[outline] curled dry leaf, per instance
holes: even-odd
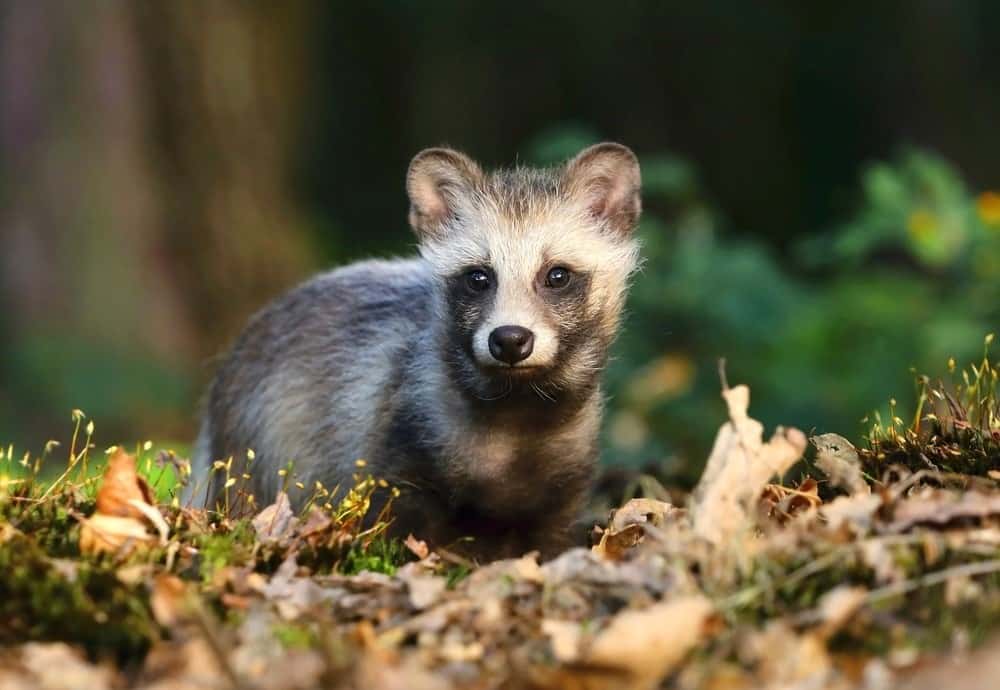
[[[418,559],[423,560],[429,556],[430,552],[429,548],[426,542],[418,539],[411,533],[407,537],[404,543],[408,550],[415,555]]]
[[[867,592],[866,588],[841,585],[825,593],[818,602],[818,610],[821,621],[820,634],[824,639],[828,639],[841,630],[865,603]]]
[[[611,622],[594,640],[585,657],[586,662],[600,667],[620,669],[632,678],[631,687],[637,690],[655,687],[688,653],[703,637],[706,623],[713,611],[712,604],[703,596],[694,595],[658,603],[643,610],[626,610],[616,615]]]
[[[154,617],[161,626],[170,627],[179,622],[183,618],[187,592],[186,584],[179,578],[169,573],[162,573],[155,578],[152,584],[152,590],[150,598],[150,604]]]
[[[409,563],[398,569],[396,575],[399,579],[406,583],[412,607],[417,610],[422,610],[428,608],[439,600],[447,588],[447,581],[445,577],[433,574],[420,563]]]
[[[274,502],[260,511],[253,519],[252,523],[259,541],[266,544],[279,542],[292,536],[298,524],[298,520],[292,512],[288,495],[284,492],[279,492]]]
[[[822,501],[818,494],[818,484],[813,478],[807,478],[797,487],[788,487],[778,484],[767,484],[760,497],[760,504],[763,513],[782,524],[792,517],[821,505]]]
[[[750,391],[744,384],[722,391],[731,419],[719,429],[704,474],[694,492],[692,523],[696,534],[716,544],[725,543],[728,537],[748,527],[759,496],[772,477],[783,474],[802,456],[806,446],[806,437],[799,429],[778,427],[768,443],[763,443],[763,425],[747,415]]]
[[[137,474],[135,457],[118,447],[109,458],[107,467],[102,478],[96,501],[97,505],[97,512],[104,515],[136,518],[141,520],[147,516],[137,508],[137,504],[151,505],[155,503],[152,491],[147,482]]]
[[[641,542],[645,534],[644,527],[640,524],[631,524],[618,531],[611,528],[602,532],[599,542],[591,548],[595,554],[612,561],[622,560],[631,549]]]
[[[816,466],[829,478],[831,485],[844,489],[850,494],[870,492],[870,488],[863,478],[861,468],[859,456],[853,444],[844,437],[834,433],[827,433],[811,437],[810,441],[817,448]]]
[[[667,502],[645,498],[636,498],[630,500],[618,510],[613,511],[610,527],[615,530],[621,530],[632,524],[647,524],[658,527],[671,520],[679,519],[686,514],[685,510],[678,508]]]
[[[113,553],[123,558],[130,554],[137,548],[144,548],[157,544],[157,537],[149,533],[145,523],[132,517],[120,517],[97,513],[82,522],[79,543],[81,552],[88,554]]]
[[[4,664],[5,668],[0,668],[0,687],[13,689],[18,688],[37,690],[58,690],[77,689],[98,690],[115,687],[115,674],[111,669],[103,665],[95,665],[87,662],[82,654],[65,643],[27,643],[19,648],[18,664]]]
[[[105,553],[114,553],[123,558],[137,548],[144,548],[155,544],[166,545],[169,528],[160,512],[155,506],[151,489],[144,479],[137,474],[135,457],[118,448],[110,457],[97,494],[97,510],[91,517],[82,521],[79,545],[82,552],[90,554]],[[148,531],[149,526],[155,527],[159,535],[151,535]]]
[[[984,518],[1000,515],[1000,494],[988,494],[976,491],[955,492],[937,489],[926,489],[896,503],[893,513],[893,519],[887,531],[894,533],[906,532],[917,525],[945,525],[956,520],[967,518]]]
[[[578,622],[546,619],[541,622],[541,631],[548,636],[553,654],[556,660],[562,663],[569,663],[576,662],[579,658],[583,635],[582,627]]]

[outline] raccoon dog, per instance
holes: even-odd
[[[461,545],[474,556],[497,557],[537,549],[548,555],[565,545],[569,528],[585,500],[596,465],[602,405],[601,375],[619,324],[629,279],[638,262],[638,243],[632,235],[640,214],[640,169],[635,155],[621,144],[605,143],[588,148],[560,167],[540,169],[522,167],[486,172],[464,154],[443,147],[424,150],[412,160],[406,178],[411,224],[419,240],[419,258],[355,263],[315,277],[256,313],[220,367],[210,388],[195,454],[195,500],[216,506],[226,491],[236,492],[243,484],[225,488],[226,472],[212,471],[213,461],[231,459],[230,477],[250,476],[246,487],[260,507],[274,500],[284,481],[277,472],[290,462],[305,491],[288,484],[293,505],[302,506],[318,481],[326,488],[351,486],[358,458],[367,461],[366,471],[402,490],[393,507],[395,534],[412,533],[442,547]]]

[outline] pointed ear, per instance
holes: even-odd
[[[407,192],[411,203],[409,222],[420,239],[440,235],[448,221],[458,216],[462,202],[482,176],[482,172],[476,163],[460,152],[445,148],[430,148],[422,151],[415,156],[409,166],[406,181]]]
[[[636,156],[629,148],[617,143],[600,143],[585,149],[565,165],[564,180],[571,195],[580,201],[594,217],[623,235],[630,233],[636,227],[641,211],[640,189],[641,185],[640,167]]]

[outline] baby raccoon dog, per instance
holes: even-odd
[[[195,454],[194,490],[208,505],[233,505],[242,486],[263,507],[286,485],[294,507],[302,507],[316,486],[350,488],[358,459],[366,460],[365,471],[402,491],[393,503],[391,534],[412,534],[438,545],[492,558],[538,549],[548,556],[564,546],[595,472],[602,405],[601,377],[620,319],[629,279],[638,262],[638,242],[632,235],[640,213],[640,169],[635,155],[623,145],[603,142],[554,169],[515,168],[486,172],[462,153],[444,148],[425,149],[412,160],[405,180],[411,206],[409,221],[419,240],[419,259],[363,261],[321,274],[256,313],[220,367],[211,386]],[[213,462],[232,458],[230,470],[213,470]],[[288,478],[278,475],[291,462]]]

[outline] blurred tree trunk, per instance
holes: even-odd
[[[225,345],[241,327],[252,310],[302,276],[310,262],[305,230],[289,192],[299,121],[305,59],[303,33],[308,25],[302,3],[184,2],[137,4],[138,26],[152,89],[156,150],[163,173],[167,245],[203,354],[212,354]]]
[[[66,415],[72,406],[84,406],[118,434],[191,432],[193,385],[167,402],[141,380],[146,369],[188,380],[205,378],[201,362],[222,347],[255,306],[304,275],[310,264],[305,229],[290,193],[292,157],[297,141],[306,16],[297,4],[268,5],[233,1],[204,3],[6,3],[0,11],[0,133],[2,143],[0,284],[3,289],[3,375],[8,408],[0,413],[13,428],[50,428],[52,414]],[[68,361],[106,372],[105,381],[58,374]],[[168,415],[183,397],[189,408]],[[8,400],[21,394],[16,410]]]

